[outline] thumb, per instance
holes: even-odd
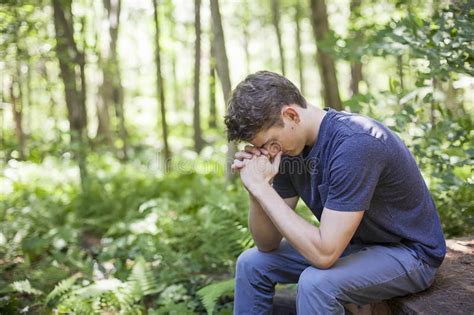
[[[278,172],[280,163],[281,162],[282,152],[283,151],[279,151],[275,157],[274,158],[272,164],[273,167],[275,172]]]

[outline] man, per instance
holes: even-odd
[[[248,225],[256,246],[241,254],[236,264],[234,314],[267,314],[271,312],[275,283],[298,283],[297,296],[297,313],[302,314],[344,314],[344,303],[364,304],[420,291],[429,287],[445,255],[445,243],[436,208],[414,158],[399,137],[379,122],[365,117],[331,109],[323,110],[309,105],[296,87],[285,77],[266,71],[260,71],[247,77],[233,92],[225,119],[229,140],[250,142],[243,151],[236,153],[232,168],[240,173],[240,177],[249,194],[250,205]],[[298,197],[302,199],[320,222],[319,228],[311,224],[294,212]]]

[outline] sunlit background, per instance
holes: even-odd
[[[219,5],[231,87],[259,69],[283,73],[300,88],[311,105],[359,113],[380,120],[400,135],[413,153],[432,192],[447,237],[467,235],[474,233],[473,152],[474,77],[472,45],[474,10],[469,1],[337,0],[208,0],[201,1],[181,0],[78,0],[4,1],[0,5],[0,268],[0,313],[52,311],[70,313],[132,312],[158,314],[217,313],[231,314],[233,269],[237,255],[254,244],[247,229],[247,196],[236,175],[226,171],[226,162],[230,157],[223,120],[226,98],[223,86],[227,74],[219,70],[222,49],[215,34],[219,31],[211,15],[211,3]],[[87,117],[82,134],[74,129],[64,87],[74,86],[86,96],[84,105]],[[325,54],[334,65],[339,86],[324,86],[324,77],[333,71],[322,71],[318,59]],[[196,79],[196,11],[200,7],[200,72]],[[84,57],[84,89],[81,89],[80,65],[69,38]],[[318,224],[302,202],[296,211],[309,220]],[[331,88],[342,101],[331,103],[322,95]],[[329,28],[321,31],[324,38],[314,37],[319,22],[327,19]],[[77,75],[66,79],[60,66],[61,59]],[[163,85],[160,89],[157,70],[157,33]],[[61,38],[56,19],[65,16],[66,36]],[[99,116],[108,118],[108,133],[101,127]],[[216,105],[215,126],[212,121],[213,99]],[[59,44],[66,39],[67,48],[61,53]],[[168,133],[165,138],[163,123],[164,115]],[[169,157],[165,152],[165,139],[169,144]],[[212,283],[218,284],[203,291],[198,291]],[[219,48],[211,54],[211,42]],[[116,41],[111,37],[118,26]],[[318,9],[324,3],[327,12]],[[98,115],[105,108],[106,116]]]

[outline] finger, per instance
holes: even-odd
[[[261,148],[260,150],[262,154],[265,154],[263,155],[268,156],[269,154],[268,150],[264,149],[266,148]]]
[[[244,151],[240,151],[235,153],[235,159],[241,160],[246,159],[251,159],[253,156],[253,154],[252,154]]]
[[[239,166],[235,164],[232,164],[231,166],[231,170],[233,173],[237,173],[241,171],[240,170],[244,167]]]
[[[251,159],[245,159],[240,162],[244,165],[242,166],[246,166],[250,164],[254,163],[255,160],[259,158],[255,155],[253,155]]]
[[[262,155],[258,157],[257,156],[255,162],[258,168],[264,169],[269,165],[269,161],[270,161],[269,157],[265,156],[266,155]],[[271,163],[270,164],[271,166]]]
[[[234,173],[240,173],[241,168],[235,168],[231,167],[231,172]]]
[[[244,151],[245,151],[252,154],[259,156],[261,154],[260,149],[257,148],[257,147],[249,145],[247,145],[244,147]]]
[[[281,162],[282,152],[283,151],[279,151],[275,156],[273,160],[272,165],[274,168],[275,172],[278,172],[280,163]]]
[[[235,159],[233,162],[232,166],[235,168],[242,168],[244,166],[244,162],[241,160]]]

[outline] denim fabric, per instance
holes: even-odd
[[[332,268],[323,270],[314,267],[284,239],[277,250],[270,252],[261,252],[256,248],[248,249],[240,255],[237,261],[235,289],[234,314],[271,314],[274,288],[277,283],[298,283],[297,296],[297,313],[302,315],[311,314],[344,314],[344,303],[352,303],[360,305],[417,292],[424,290],[432,284],[437,268],[431,266],[422,260],[413,249],[403,244],[383,245],[351,244]]]

